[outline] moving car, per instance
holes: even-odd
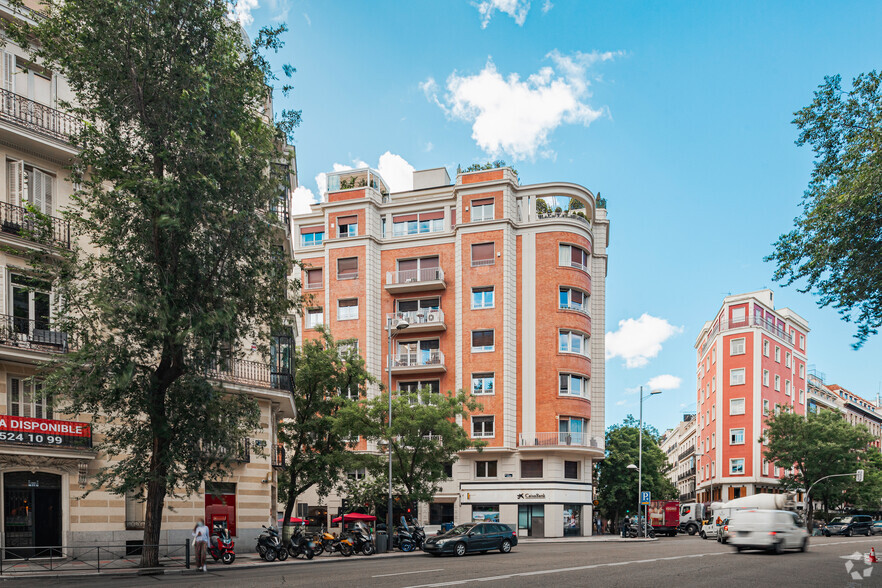
[[[729,520],[728,518],[722,521],[722,525],[718,528],[717,537],[717,541],[723,544],[727,543],[730,536],[729,527]]]
[[[861,534],[869,536],[871,532],[871,527],[873,522],[871,517],[867,515],[854,515],[850,516],[844,516],[835,518],[828,523],[824,532],[827,537],[840,534],[849,537],[856,534]]]
[[[730,516],[728,525],[729,541],[735,548],[738,553],[746,549],[757,549],[771,551],[777,554],[781,553],[783,549],[797,549],[803,552],[808,548],[808,534],[801,521],[795,513],[789,511],[775,510],[740,510],[735,512]]]
[[[879,521],[874,521],[870,529],[870,534],[874,535],[882,533],[882,520],[877,520]]]
[[[501,553],[509,553],[513,547],[517,545],[518,540],[516,532],[508,525],[499,523],[471,523],[459,525],[440,535],[429,537],[423,545],[423,551],[436,556],[446,553],[462,556],[469,552],[485,552],[498,549]]]

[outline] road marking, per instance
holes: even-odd
[[[656,562],[661,559],[668,560],[673,560],[691,558],[697,558],[720,555],[728,555],[733,552],[705,553],[671,557],[596,564],[576,567],[539,570],[488,577],[473,578],[412,586],[407,588],[433,588],[460,585],[475,582],[479,582],[503,580],[519,577],[525,577],[559,573],[564,573],[606,567],[610,567],[634,564],[639,564]]]
[[[376,575],[371,576],[375,578],[387,577],[403,575],[423,573],[442,571],[444,570],[439,568],[439,569],[420,570],[386,574]]]
[[[856,543],[862,543],[878,541],[875,539],[863,539],[865,540],[853,541],[855,540],[848,541],[844,541],[825,543],[811,543],[811,547],[823,547],[833,545],[851,544]]]

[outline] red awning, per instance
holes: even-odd
[[[365,514],[357,513],[349,513],[345,515],[346,521],[362,521],[373,522],[378,519],[374,516]],[[332,523],[337,523],[341,522],[343,517],[339,517],[332,519]]]
[[[293,516],[289,518],[289,523],[295,524],[299,524],[308,523],[308,521],[300,518],[294,517]],[[279,524],[283,524],[284,518],[285,517],[281,517],[277,520]]]

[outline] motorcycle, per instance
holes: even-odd
[[[314,544],[305,534],[302,527],[295,527],[289,540],[287,547],[287,551],[291,556],[295,558],[301,555],[305,556],[309,560],[313,559],[315,553],[313,548]]]
[[[213,558],[215,562],[219,560],[228,565],[233,563],[235,559],[234,544],[226,525],[226,522],[216,522],[207,551]]]
[[[362,553],[367,556],[374,555],[375,549],[372,534],[363,523],[359,521],[348,535],[349,540],[352,542],[354,553]]]
[[[317,531],[307,536],[310,543],[315,556],[319,556],[324,553],[323,536],[323,531]]]
[[[283,545],[278,532],[274,527],[268,527],[264,526],[265,531],[258,537],[256,550],[261,557],[267,562],[271,562],[277,559],[281,561],[287,560],[288,552]]]
[[[392,537],[392,547],[397,548],[404,552],[412,552],[416,547],[416,543],[410,531],[404,527],[396,527]]]
[[[344,537],[339,537],[326,531],[322,533],[321,544],[324,551],[330,553],[338,552],[347,558],[353,554],[353,547],[352,542]]]
[[[639,524],[635,521],[630,524],[628,528],[628,536],[631,538],[644,537],[644,532],[645,522],[641,520]],[[655,532],[652,526],[650,524],[646,529],[645,536],[649,538],[655,538]]]

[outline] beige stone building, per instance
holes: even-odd
[[[0,187],[0,413],[0,556],[6,559],[49,553],[47,547],[90,544],[119,545],[142,539],[144,504],[100,489],[85,496],[95,472],[107,463],[104,455],[94,449],[100,439],[100,428],[92,430],[86,416],[76,419],[54,411],[50,402],[41,395],[38,366],[52,355],[67,353],[72,345],[67,334],[53,328],[52,284],[31,278],[24,253],[37,245],[30,238],[33,219],[25,207],[29,202],[50,217],[53,246],[59,249],[71,248],[71,230],[61,214],[71,203],[72,186],[66,176],[65,165],[78,155],[68,140],[80,121],[59,108],[59,102],[72,97],[63,77],[30,62],[26,53],[7,40],[0,56]],[[295,412],[285,365],[273,365],[258,356],[248,361],[234,361],[211,374],[229,393],[246,394],[257,400],[261,411],[261,428],[254,436],[235,445],[238,461],[232,476],[210,489],[181,500],[167,500],[163,523],[163,542],[181,542],[187,539],[196,519],[206,516],[226,516],[238,540],[253,540],[261,526],[274,519],[277,488],[276,468],[282,455],[276,445],[276,423]],[[291,252],[287,209],[292,188],[296,186],[296,162],[292,147],[289,158],[277,164],[276,172],[289,175],[291,185],[280,193],[279,238]],[[37,18],[35,11],[16,15],[7,2],[0,0],[0,18]],[[293,347],[293,338],[276,338],[274,358],[282,357]]]

